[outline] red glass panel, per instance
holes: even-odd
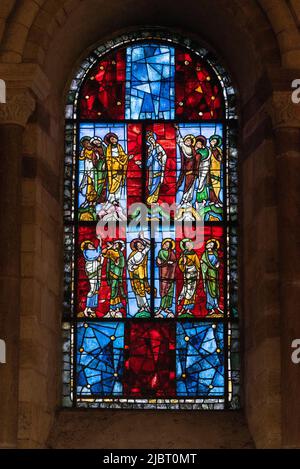
[[[128,164],[127,179],[127,207],[130,207],[133,203],[142,203],[142,170],[141,166],[142,154],[142,128],[141,124],[128,124],[127,129],[127,139],[128,155],[134,155],[134,158],[130,159]],[[140,164],[136,164],[137,161]]]
[[[174,397],[176,392],[175,373],[175,324],[170,322],[163,324],[139,321],[127,324],[125,343],[125,359],[124,382],[124,395],[128,397]]]
[[[94,66],[84,82],[81,90],[80,109],[80,117],[83,119],[107,119],[124,120],[125,98],[126,64],[126,52],[124,49],[115,52],[109,55]]]
[[[215,74],[209,71],[206,64],[198,57],[192,53],[176,49],[176,72],[175,76],[176,92],[176,101],[175,106],[177,118],[183,119],[188,121],[195,119],[208,120],[222,118],[222,104],[223,100],[222,91],[219,83]]]

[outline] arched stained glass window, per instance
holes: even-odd
[[[65,204],[65,294],[63,327],[64,343],[64,406],[102,408],[183,409],[214,409],[237,408],[239,404],[239,349],[237,303],[237,168],[235,94],[228,75],[210,53],[185,39],[154,31],[146,33],[127,35],[98,48],[82,64],[71,85],[66,110]]]

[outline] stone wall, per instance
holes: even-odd
[[[48,438],[49,429],[53,424],[53,411],[60,403],[60,370],[61,348],[60,320],[62,299],[61,291],[63,271],[62,266],[62,219],[61,204],[63,153],[63,147],[61,146],[63,123],[59,126],[57,120],[57,112],[53,107],[53,103],[48,101],[44,103],[38,103],[35,113],[31,116],[23,137],[22,174],[22,208],[21,281],[21,325],[20,348],[19,421],[18,443],[19,447],[38,446]]]

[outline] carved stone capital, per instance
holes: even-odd
[[[268,112],[272,119],[274,129],[275,128],[300,128],[300,103],[295,105],[292,101],[292,91],[281,91],[279,92],[274,92],[273,96],[268,103]]]
[[[16,93],[10,93],[8,89],[7,96],[7,102],[4,104],[0,104],[0,125],[7,124],[14,124],[19,125],[25,127],[29,118],[35,109],[36,102],[32,94],[27,90],[21,91],[21,90]]]

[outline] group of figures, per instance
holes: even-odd
[[[81,149],[80,160],[83,165],[80,172],[79,191],[82,197],[79,209],[80,221],[107,220],[126,220],[127,216],[126,201],[126,191],[128,164],[131,159],[137,167],[141,168],[142,162],[132,154],[128,155],[120,143],[117,133],[109,132],[104,138],[84,136],[81,140]],[[222,216],[223,197],[222,184],[222,136],[215,134],[208,138],[203,135],[188,134],[183,137],[178,126],[174,125],[176,132],[176,141],[179,153],[177,168],[178,176],[174,188],[177,194],[177,220],[200,220],[209,221],[221,220]],[[146,204],[150,207],[161,204],[160,196],[161,188],[165,181],[168,155],[156,134],[149,129],[146,133],[147,155],[145,163],[145,168],[147,172],[146,191]]]
[[[177,191],[182,190],[182,195],[179,203],[177,217],[179,219],[189,219],[191,220],[200,218],[205,220],[205,214],[213,209],[218,220],[217,215],[222,213],[222,162],[223,158],[222,147],[222,138],[218,135],[211,135],[208,140],[205,136],[201,135],[195,136],[192,133],[182,137],[178,126],[175,126],[177,133],[177,144],[180,150],[181,161],[179,178],[177,181]]]
[[[79,159],[84,162],[84,169],[79,188],[79,192],[83,195],[84,199],[79,208],[80,215],[80,219],[84,221],[90,221],[94,219],[93,214],[97,205],[101,204],[101,212],[97,215],[102,219],[117,219],[122,220],[126,219],[120,205],[122,190],[124,190],[129,160],[135,156],[133,155],[128,156],[120,144],[117,134],[110,132],[105,137],[103,141],[100,137],[92,137],[86,136],[81,139],[81,144],[82,150]]]
[[[109,309],[103,318],[121,318],[125,316],[127,294],[124,286],[126,282],[126,268],[128,273],[132,291],[135,297],[137,308],[136,317],[151,318],[150,307],[150,300],[151,294],[157,294],[154,287],[151,291],[148,272],[148,264],[151,247],[151,241],[145,237],[142,231],[130,243],[130,252],[126,260],[125,242],[119,239],[111,242],[107,242],[105,248],[99,235],[97,243],[86,240],[81,243],[81,249],[85,263],[85,273],[89,283],[89,290],[86,297],[86,306],[80,316],[95,318],[99,302],[107,301],[101,295],[101,284],[103,280],[102,268],[106,259],[106,272],[105,279],[110,290]],[[218,251],[220,247],[219,241],[213,238],[206,241],[204,253],[199,257],[195,250],[193,240],[186,238],[180,241],[180,252],[178,256],[175,249],[176,243],[172,238],[164,238],[155,260],[159,274],[159,288],[160,306],[155,311],[155,318],[174,318],[175,314],[172,309],[174,305],[176,280],[178,269],[181,274],[183,284],[177,299],[178,309],[178,317],[193,317],[197,294],[200,286],[201,277],[206,298],[207,315],[222,316],[223,312],[220,306],[220,267],[221,263]]]

